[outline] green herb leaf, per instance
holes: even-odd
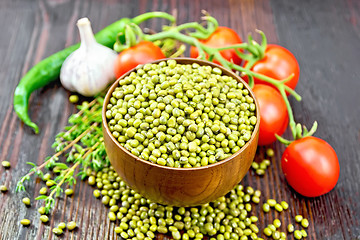
[[[37,197],[36,196],[35,200],[42,200],[47,198],[49,197],[45,195],[41,195]]]
[[[36,164],[35,164],[32,162],[26,162],[26,164],[30,165],[36,168],[37,167]]]

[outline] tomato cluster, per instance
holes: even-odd
[[[339,164],[337,156],[334,150],[328,143],[321,139],[311,136],[307,136],[299,139],[295,139],[288,145],[283,154],[281,162],[283,172],[290,186],[302,195],[309,197],[315,197],[326,193],[333,189],[336,184],[339,177]],[[259,104],[260,120],[259,146],[268,145],[276,141],[276,135],[281,136],[287,128],[289,123],[289,116],[286,102],[276,86],[254,76],[254,85],[252,89]],[[254,73],[260,74],[280,81],[292,75],[294,76],[284,84],[294,90],[298,82],[300,71],[299,65],[293,54],[288,50],[281,46],[272,44],[266,46],[262,59],[258,60],[249,67],[250,61],[242,61],[235,49],[228,49],[220,51],[221,56],[226,60],[239,66],[244,62],[244,68],[249,69]],[[115,72],[117,78],[138,65],[166,57],[159,48],[151,42],[143,41],[136,45],[120,53],[115,65]],[[235,31],[226,27],[218,27],[211,35],[208,39],[198,41],[204,45],[213,48],[219,48],[242,43],[241,39]],[[198,49],[192,45],[190,52],[190,56],[194,58],[198,57],[199,53]],[[236,49],[243,54],[245,52],[240,49]],[[215,58],[214,62],[220,64]]]

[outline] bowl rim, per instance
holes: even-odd
[[[141,158],[133,154],[120,144],[115,138],[112,134],[108,126],[106,116],[107,106],[114,90],[118,86],[118,82],[130,74],[130,73],[136,71],[140,67],[144,66],[146,64],[141,64],[125,73],[114,82],[107,91],[106,95],[103,102],[102,113],[102,124],[104,129],[113,143],[118,147],[124,152],[129,155],[136,160],[148,165],[155,167],[173,171],[197,171],[216,167],[230,161],[243,152],[255,139],[257,132],[259,132],[260,120],[260,116],[259,105],[254,93],[250,87],[240,76],[218,64],[205,60],[198,59],[185,57],[180,57],[176,58],[165,58],[146,63],[147,64],[155,64],[159,63],[163,61],[172,60],[180,61],[180,64],[189,64],[187,63],[182,63],[182,61],[196,63],[200,63],[200,65],[209,65],[214,68],[215,67],[222,69],[222,75],[229,75],[239,82],[240,81],[246,88],[253,99],[256,107],[256,112],[257,122],[251,134],[251,138],[238,151],[234,153],[229,157],[223,160],[203,166],[198,167],[184,168],[180,168],[165,166],[148,161]]]

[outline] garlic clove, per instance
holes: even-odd
[[[85,96],[93,96],[105,89],[109,84],[115,80],[114,67],[115,59],[118,57],[116,52],[96,42],[91,27],[90,22],[87,18],[83,18],[78,21],[77,25],[79,29],[81,41],[80,47],[69,56],[63,63],[60,74],[60,79],[63,86],[70,91],[75,91]]]

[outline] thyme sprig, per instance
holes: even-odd
[[[64,128],[64,131],[56,135],[52,148],[55,150],[55,154],[45,159],[43,163],[38,166],[34,163],[30,162],[26,163],[32,166],[28,173],[23,176],[18,182],[16,187],[16,191],[26,191],[25,182],[30,180],[33,174],[44,180],[51,191],[48,195],[41,195],[35,198],[35,200],[44,200],[45,213],[49,213],[53,207],[55,202],[55,198],[59,197],[63,191],[64,185],[73,186],[76,182],[76,177],[79,176],[84,180],[87,176],[89,171],[93,170],[97,171],[110,164],[106,156],[105,147],[103,141],[101,126],[101,112],[103,101],[103,97],[99,96],[89,103],[85,102],[78,106],[79,111],[68,118],[69,125]],[[46,170],[52,173],[54,179],[48,178],[49,174],[43,174]],[[59,160],[65,160],[63,163]]]

